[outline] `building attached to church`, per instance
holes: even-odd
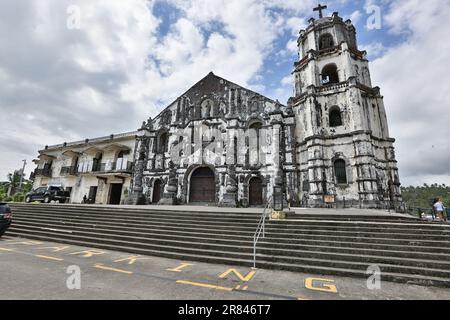
[[[291,206],[310,207],[338,206],[345,207],[378,208],[396,207],[401,204],[400,183],[393,144],[395,140],[390,137],[384,104],[379,88],[372,85],[366,52],[358,50],[355,29],[350,20],[344,21],[336,12],[330,17],[322,17],[318,20],[311,19],[306,30],[301,30],[298,41],[299,59],[293,66],[294,95],[285,105],[210,73],[179,97],[156,117],[144,122],[141,129],[132,134],[134,143],[127,149],[133,162],[128,183],[123,184],[127,189],[126,203],[141,204],[203,204],[233,207],[263,206],[270,202],[279,207]],[[115,151],[124,150],[123,145],[111,143]],[[99,185],[106,177],[95,175]],[[106,195],[101,203],[107,203]]]

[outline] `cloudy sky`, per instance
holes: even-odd
[[[0,5],[0,129],[0,180],[5,180],[8,172],[21,167],[23,158],[28,160],[27,175],[33,168],[32,160],[42,146],[135,130],[149,116],[154,116],[164,107],[210,71],[223,77],[285,103],[292,92],[290,72],[297,56],[295,43],[299,30],[305,27],[317,2],[308,0],[94,0],[1,0]],[[396,145],[401,178],[404,185],[428,183],[450,183],[450,43],[448,34],[450,30],[450,0],[399,0],[395,1],[375,0],[329,0],[327,14],[337,11],[345,18],[351,18],[357,28],[360,49],[368,50],[374,86],[379,85],[384,96],[392,136],[398,139]],[[376,29],[372,28],[374,5],[380,9],[381,23]]]

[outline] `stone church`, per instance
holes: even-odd
[[[174,101],[156,117],[145,122],[138,131],[49,146],[39,151],[34,174],[34,189],[53,185],[62,186],[71,193],[70,203],[85,202],[102,204],[203,204],[230,207],[264,206],[270,203],[278,210],[288,207],[330,207],[395,208],[401,205],[400,183],[393,144],[395,140],[390,137],[384,104],[379,88],[372,85],[366,52],[358,50],[356,31],[350,20],[345,21],[334,12],[331,17],[323,17],[320,5],[320,19],[311,19],[307,28],[301,31],[298,40],[299,59],[293,65],[294,94],[285,105],[210,73]]]
[[[400,184],[393,143],[394,139],[390,137],[383,99],[379,88],[372,85],[366,52],[358,50],[355,28],[350,20],[344,21],[336,12],[330,17],[323,17],[320,11],[320,20],[311,18],[308,27],[300,32],[298,40],[299,59],[293,69],[294,95],[285,105],[210,73],[179,97],[155,118],[144,122],[136,137],[131,193],[127,202],[137,204],[188,204],[197,203],[231,207],[263,206],[269,202],[280,208],[287,206],[308,207],[322,207],[326,206],[376,208],[396,207],[401,204]]]

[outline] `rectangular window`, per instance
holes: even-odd
[[[343,160],[336,160],[334,164],[335,173],[336,179],[337,184],[347,184],[347,178],[345,161]]]

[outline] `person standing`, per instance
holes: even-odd
[[[437,215],[441,221],[446,221],[444,212],[445,208],[444,206],[441,198],[439,198],[437,202],[433,205],[435,211]]]

